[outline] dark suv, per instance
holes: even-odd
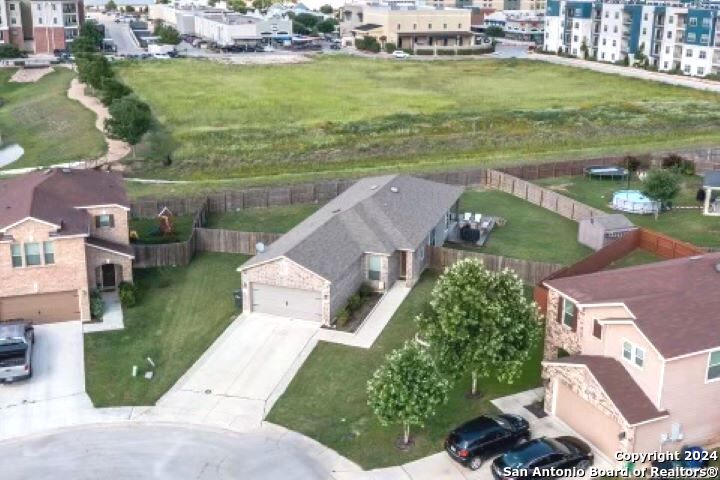
[[[473,470],[479,469],[485,460],[514,446],[518,441],[530,438],[529,424],[525,419],[516,415],[503,414],[496,416],[481,416],[462,425],[450,433],[445,442],[445,449],[453,460]]]
[[[545,473],[549,472],[575,468],[585,470],[593,464],[593,455],[589,445],[574,437],[564,436],[555,438],[542,438],[529,441],[515,447],[493,461],[492,469],[493,477],[497,480],[510,480],[556,478],[556,476]]]

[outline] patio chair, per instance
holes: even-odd
[[[473,214],[470,212],[465,212],[464,215],[464,220],[468,222],[470,222]]]
[[[478,213],[477,212],[474,216],[475,221],[476,223],[480,223],[482,219],[482,214]]]

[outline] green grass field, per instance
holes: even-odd
[[[310,177],[321,171],[350,175],[357,172],[434,169],[470,165],[495,165],[551,158],[562,158],[716,143],[720,138],[720,98],[715,94],[544,63],[516,60],[489,60],[458,62],[395,62],[337,56],[303,64],[279,66],[234,66],[193,60],[121,63],[117,68],[120,75],[151,107],[179,147],[172,153],[172,166],[162,167],[163,155],[133,164],[133,174],[168,178],[215,179],[303,175]]]
[[[562,264],[570,264],[592,253],[591,249],[577,242],[578,224],[559,215],[506,193],[493,190],[469,191],[463,194],[460,203],[460,212],[467,211],[506,218],[507,222],[505,226],[494,228],[485,246],[478,248],[467,248],[473,251],[516,258]]]
[[[9,169],[27,167],[43,166],[73,161],[94,159],[104,153],[106,148],[102,134],[95,127],[95,114],[85,108],[79,103],[67,97],[67,90],[74,75],[69,69],[57,68],[55,72],[47,75],[35,83],[12,83],[8,81],[15,71],[11,69],[0,69],[0,98],[4,102],[0,108],[0,133],[4,144],[20,144],[25,150],[24,155],[17,161],[5,167]]]
[[[193,216],[175,216],[173,220],[174,222],[174,232],[168,235],[163,236],[159,231],[159,224],[156,218],[134,218],[130,219],[129,226],[130,231],[135,231],[139,237],[136,243],[147,244],[158,244],[180,242],[187,240],[192,233]]]
[[[629,219],[637,225],[669,235],[677,239],[692,243],[698,246],[715,247],[720,247],[720,218],[702,215],[699,209],[677,209],[662,213],[657,220],[651,215],[625,214]],[[623,181],[611,181],[591,180],[585,177],[578,176],[538,180],[536,183],[553,189],[569,197],[573,198],[591,206],[613,213],[617,213],[609,207],[615,191],[627,188],[627,183]],[[702,182],[700,177],[684,177],[681,191],[672,204],[678,206],[689,206],[696,207],[700,206],[695,197],[698,189]],[[642,183],[634,179],[630,184],[631,189],[642,189]]]
[[[316,204],[297,204],[299,205],[279,206],[247,209],[236,212],[229,212],[220,214],[214,213],[209,214],[206,224],[206,228],[215,228],[242,231],[285,233],[317,210],[322,205]]]
[[[392,444],[402,431],[400,426],[382,427],[367,405],[366,383],[391,351],[413,337],[418,330],[413,318],[426,307],[437,276],[427,271],[394,315],[374,345],[367,350],[335,344],[320,342],[270,413],[268,420],[309,436],[332,448],[367,469],[400,464],[441,451],[443,441],[449,431],[461,423],[484,413],[497,411],[489,400],[538,386],[540,382],[540,360],[542,353],[542,339],[538,342],[520,378],[512,385],[500,384],[493,380],[480,380],[479,387],[485,396],[478,400],[468,399],[465,395],[470,390],[470,378],[464,378],[451,390],[448,403],[438,409],[437,415],[429,419],[424,428],[415,428],[410,432],[416,444],[410,452],[399,452]]]
[[[188,267],[137,269],[133,273],[140,297],[137,305],[124,311],[125,328],[120,331],[87,334],[84,338],[87,391],[96,407],[132,405],[151,405],[177,381],[231,322],[238,313],[234,306],[232,292],[241,284],[236,268],[248,258],[234,254],[199,253]],[[156,364],[153,379],[149,381],[141,377],[149,367],[146,359],[149,355]],[[136,378],[131,376],[133,365],[139,365],[140,373]]]

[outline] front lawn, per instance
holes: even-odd
[[[564,264],[570,264],[592,253],[591,249],[577,242],[577,223],[552,212],[509,194],[495,190],[466,191],[460,199],[460,212],[472,212],[486,215],[504,217],[508,223],[501,227],[496,226],[485,245],[481,247],[462,247],[478,252],[530,260]]]
[[[232,292],[241,284],[236,268],[248,258],[234,254],[202,253],[196,256],[188,267],[172,267],[134,270],[134,275],[140,296],[138,304],[124,312],[124,331],[85,334],[85,359],[87,391],[96,407],[131,405],[152,405],[180,378],[231,322],[239,312],[235,309]],[[157,366],[151,381],[141,377],[150,368],[146,357],[151,357]],[[137,378],[131,376],[133,365],[138,365],[140,374]]]
[[[354,172],[443,169],[472,165],[484,166],[562,158],[573,158],[714,144],[720,139],[718,94],[528,60],[399,62],[344,56],[329,56],[294,65],[231,65],[189,59],[166,62],[121,62],[116,65],[119,75],[151,108],[168,135],[149,135],[151,159],[132,163],[133,175],[162,178],[216,179],[303,175],[305,180],[325,171],[344,177]],[[167,150],[176,144],[171,164],[166,166]]]
[[[414,428],[411,432],[416,445],[410,452],[401,453],[392,444],[401,431],[399,426],[382,427],[367,405],[366,385],[373,372],[383,363],[386,355],[409,339],[413,338],[417,330],[414,317],[427,307],[430,293],[437,278],[436,273],[426,272],[398,310],[372,348],[368,350],[322,342],[317,346],[270,413],[268,420],[304,434],[319,441],[367,469],[401,464],[441,451],[444,438],[453,427],[480,414],[496,411],[489,400],[539,386],[540,382],[540,361],[542,353],[542,339],[538,343],[520,379],[513,385],[503,385],[491,380],[481,380],[480,388],[486,395],[480,400],[469,400],[464,397],[470,386],[470,377],[464,379],[451,390],[449,402],[440,408],[436,416],[430,419],[424,429]]]
[[[298,205],[279,206],[245,209],[237,212],[211,213],[208,217],[205,228],[218,228],[241,231],[285,233],[320,208],[321,204],[296,204]]]
[[[159,229],[159,222],[157,218],[132,218],[129,225],[130,231],[134,231],[138,234],[138,238],[134,243],[147,244],[160,244],[167,243],[182,242],[188,239],[192,233],[193,216],[178,216],[173,217],[174,227],[174,232],[164,236]]]
[[[4,168],[8,169],[41,166],[74,161],[95,159],[107,151],[103,136],[95,127],[95,114],[67,96],[67,91],[74,74],[71,70],[61,67],[54,67],[56,71],[45,76],[35,83],[10,83],[9,79],[15,73],[15,69],[0,69],[0,130],[3,144],[19,144],[26,150],[21,158]]]
[[[720,247],[720,218],[704,216],[698,208],[691,209],[676,209],[672,211],[662,213],[657,220],[651,215],[643,215],[628,213],[623,213],[636,225],[661,232],[680,240],[692,243],[698,246],[715,247]],[[594,180],[581,176],[574,176],[537,180],[537,184],[550,188],[562,194],[594,207],[613,213],[619,213],[609,207],[615,191],[627,188],[627,181]],[[672,203],[676,206],[685,206],[698,207],[699,203],[695,198],[698,189],[702,182],[701,177],[691,176],[684,178],[682,191]],[[642,183],[634,179],[630,184],[631,189],[642,189]]]

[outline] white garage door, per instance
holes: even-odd
[[[322,305],[320,292],[316,291],[296,289],[252,283],[252,311],[286,317],[321,322],[322,320]]]

